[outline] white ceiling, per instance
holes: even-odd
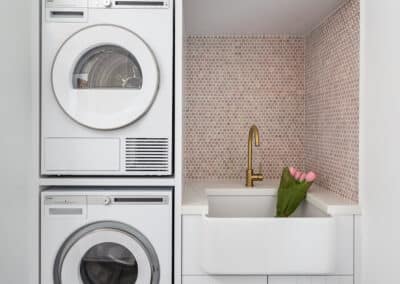
[[[185,33],[188,35],[214,35],[237,34],[241,35],[250,34],[257,34],[304,35],[308,33],[339,7],[347,0],[184,0],[184,9]]]

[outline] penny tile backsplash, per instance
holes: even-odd
[[[349,199],[358,200],[359,114],[359,13],[359,0],[350,0],[339,10],[325,21],[321,26],[306,37],[306,67],[305,71],[306,79],[305,111],[306,115],[305,144],[305,165],[307,169],[315,169],[319,173],[317,183],[327,189],[333,191]]]
[[[252,124],[256,124],[260,132],[260,147],[254,147],[254,167],[256,171],[261,170],[266,178],[278,178],[283,167],[289,164],[303,166],[304,156],[304,38],[288,37],[189,37],[186,42],[185,95],[185,177],[190,178],[244,178],[247,165],[247,147],[248,131]]]
[[[185,50],[185,121],[184,166],[186,179],[225,179],[244,178],[247,165],[247,145],[248,131],[253,123],[260,129],[261,147],[253,147],[254,158],[253,165],[255,171],[261,171],[267,179],[279,178],[283,167],[290,165],[303,169],[313,169],[319,174],[318,182],[329,190],[336,192],[347,198],[357,200],[358,158],[358,25],[359,13],[358,0],[351,0],[309,35],[305,37],[283,36],[191,36],[186,39]]]

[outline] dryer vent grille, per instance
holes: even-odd
[[[125,149],[126,153],[125,166],[127,172],[141,172],[150,174],[153,173],[155,174],[160,173],[160,174],[169,172],[169,143],[168,138],[126,138]]]

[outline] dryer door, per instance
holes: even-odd
[[[139,36],[124,28],[111,25],[96,25],[81,30],[66,40],[59,50],[54,60],[52,71],[52,84],[54,93],[59,104],[68,115],[77,122],[91,128],[104,130],[120,128],[137,120],[149,110],[157,94],[159,83],[159,72],[155,56],[149,47]]]
[[[135,229],[122,223],[114,222],[98,222],[89,225],[79,230],[70,236],[65,242],[59,251],[55,261],[53,273],[55,284],[77,283],[92,284],[154,284],[159,283],[160,275],[159,261],[156,252],[147,238]]]

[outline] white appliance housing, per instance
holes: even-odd
[[[172,284],[172,188],[123,189],[103,190],[84,189],[68,190],[63,188],[41,192],[41,284],[79,283],[84,284],[97,283],[120,284],[130,283],[141,284]]]
[[[43,0],[42,27],[41,154],[41,174],[50,176],[55,175],[80,176],[169,176],[173,174],[173,159],[172,155],[173,135],[173,0],[141,0],[137,1],[119,0]]]

